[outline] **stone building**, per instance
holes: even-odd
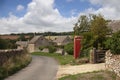
[[[60,36],[56,37],[53,41],[54,42],[58,45],[65,45],[73,41],[72,40],[69,36]]]
[[[108,23],[108,27],[112,30],[112,33],[114,33],[120,30],[120,20],[114,20]]]
[[[16,42],[17,46],[17,49],[22,49],[27,48],[28,44],[28,41],[18,41]]]
[[[32,38],[32,41],[31,39],[28,45],[28,50],[30,53],[33,52],[40,51],[39,48],[41,46],[47,46],[51,44],[50,41],[43,36],[36,36]]]

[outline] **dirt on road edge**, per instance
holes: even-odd
[[[68,75],[72,75],[80,73],[83,73],[96,71],[105,70],[105,63],[100,63],[98,64],[90,64],[76,65],[74,66],[68,65],[61,66],[60,64],[57,74],[57,79]]]

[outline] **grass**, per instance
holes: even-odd
[[[33,55],[46,56],[54,58],[58,61],[60,65],[73,64],[75,62],[73,56],[71,55],[66,55],[64,56],[60,54],[54,53],[49,53],[39,52],[35,52],[31,54],[33,54]]]
[[[114,72],[106,71],[96,71],[92,72],[84,73],[79,74],[66,76],[59,79],[60,80],[116,80],[117,77],[116,74],[112,73]]]

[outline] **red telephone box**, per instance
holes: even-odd
[[[74,58],[77,59],[78,58],[80,54],[81,44],[81,37],[79,36],[75,36],[74,39]]]

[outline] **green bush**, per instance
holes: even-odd
[[[54,53],[57,49],[55,46],[51,45],[49,46],[40,46],[39,49],[42,50],[45,48],[48,48],[49,52],[50,53]]]
[[[62,48],[63,50],[64,46],[65,45],[56,45],[57,48]]]
[[[80,58],[84,57],[88,57],[89,59],[89,53],[92,48],[93,47],[89,47],[87,48],[81,49],[80,56]]]
[[[43,46],[40,46],[39,49],[42,50],[46,47]]]
[[[88,57],[89,56],[89,52],[93,45],[94,41],[93,36],[91,32],[85,32],[81,35],[83,35],[83,38],[81,42],[82,47],[81,45],[81,50],[80,57]]]
[[[15,44],[16,40],[5,39],[1,39],[0,37],[0,49],[13,49],[17,48],[17,45]]]
[[[109,38],[106,42],[106,47],[111,50],[112,53],[115,54],[120,54],[120,31],[119,31],[115,33],[114,33],[111,38]]]
[[[49,52],[49,53],[53,53],[57,50],[55,46],[48,46]]]
[[[64,49],[68,54],[73,55],[73,45],[75,44],[71,43],[68,43],[68,44],[64,46]]]

